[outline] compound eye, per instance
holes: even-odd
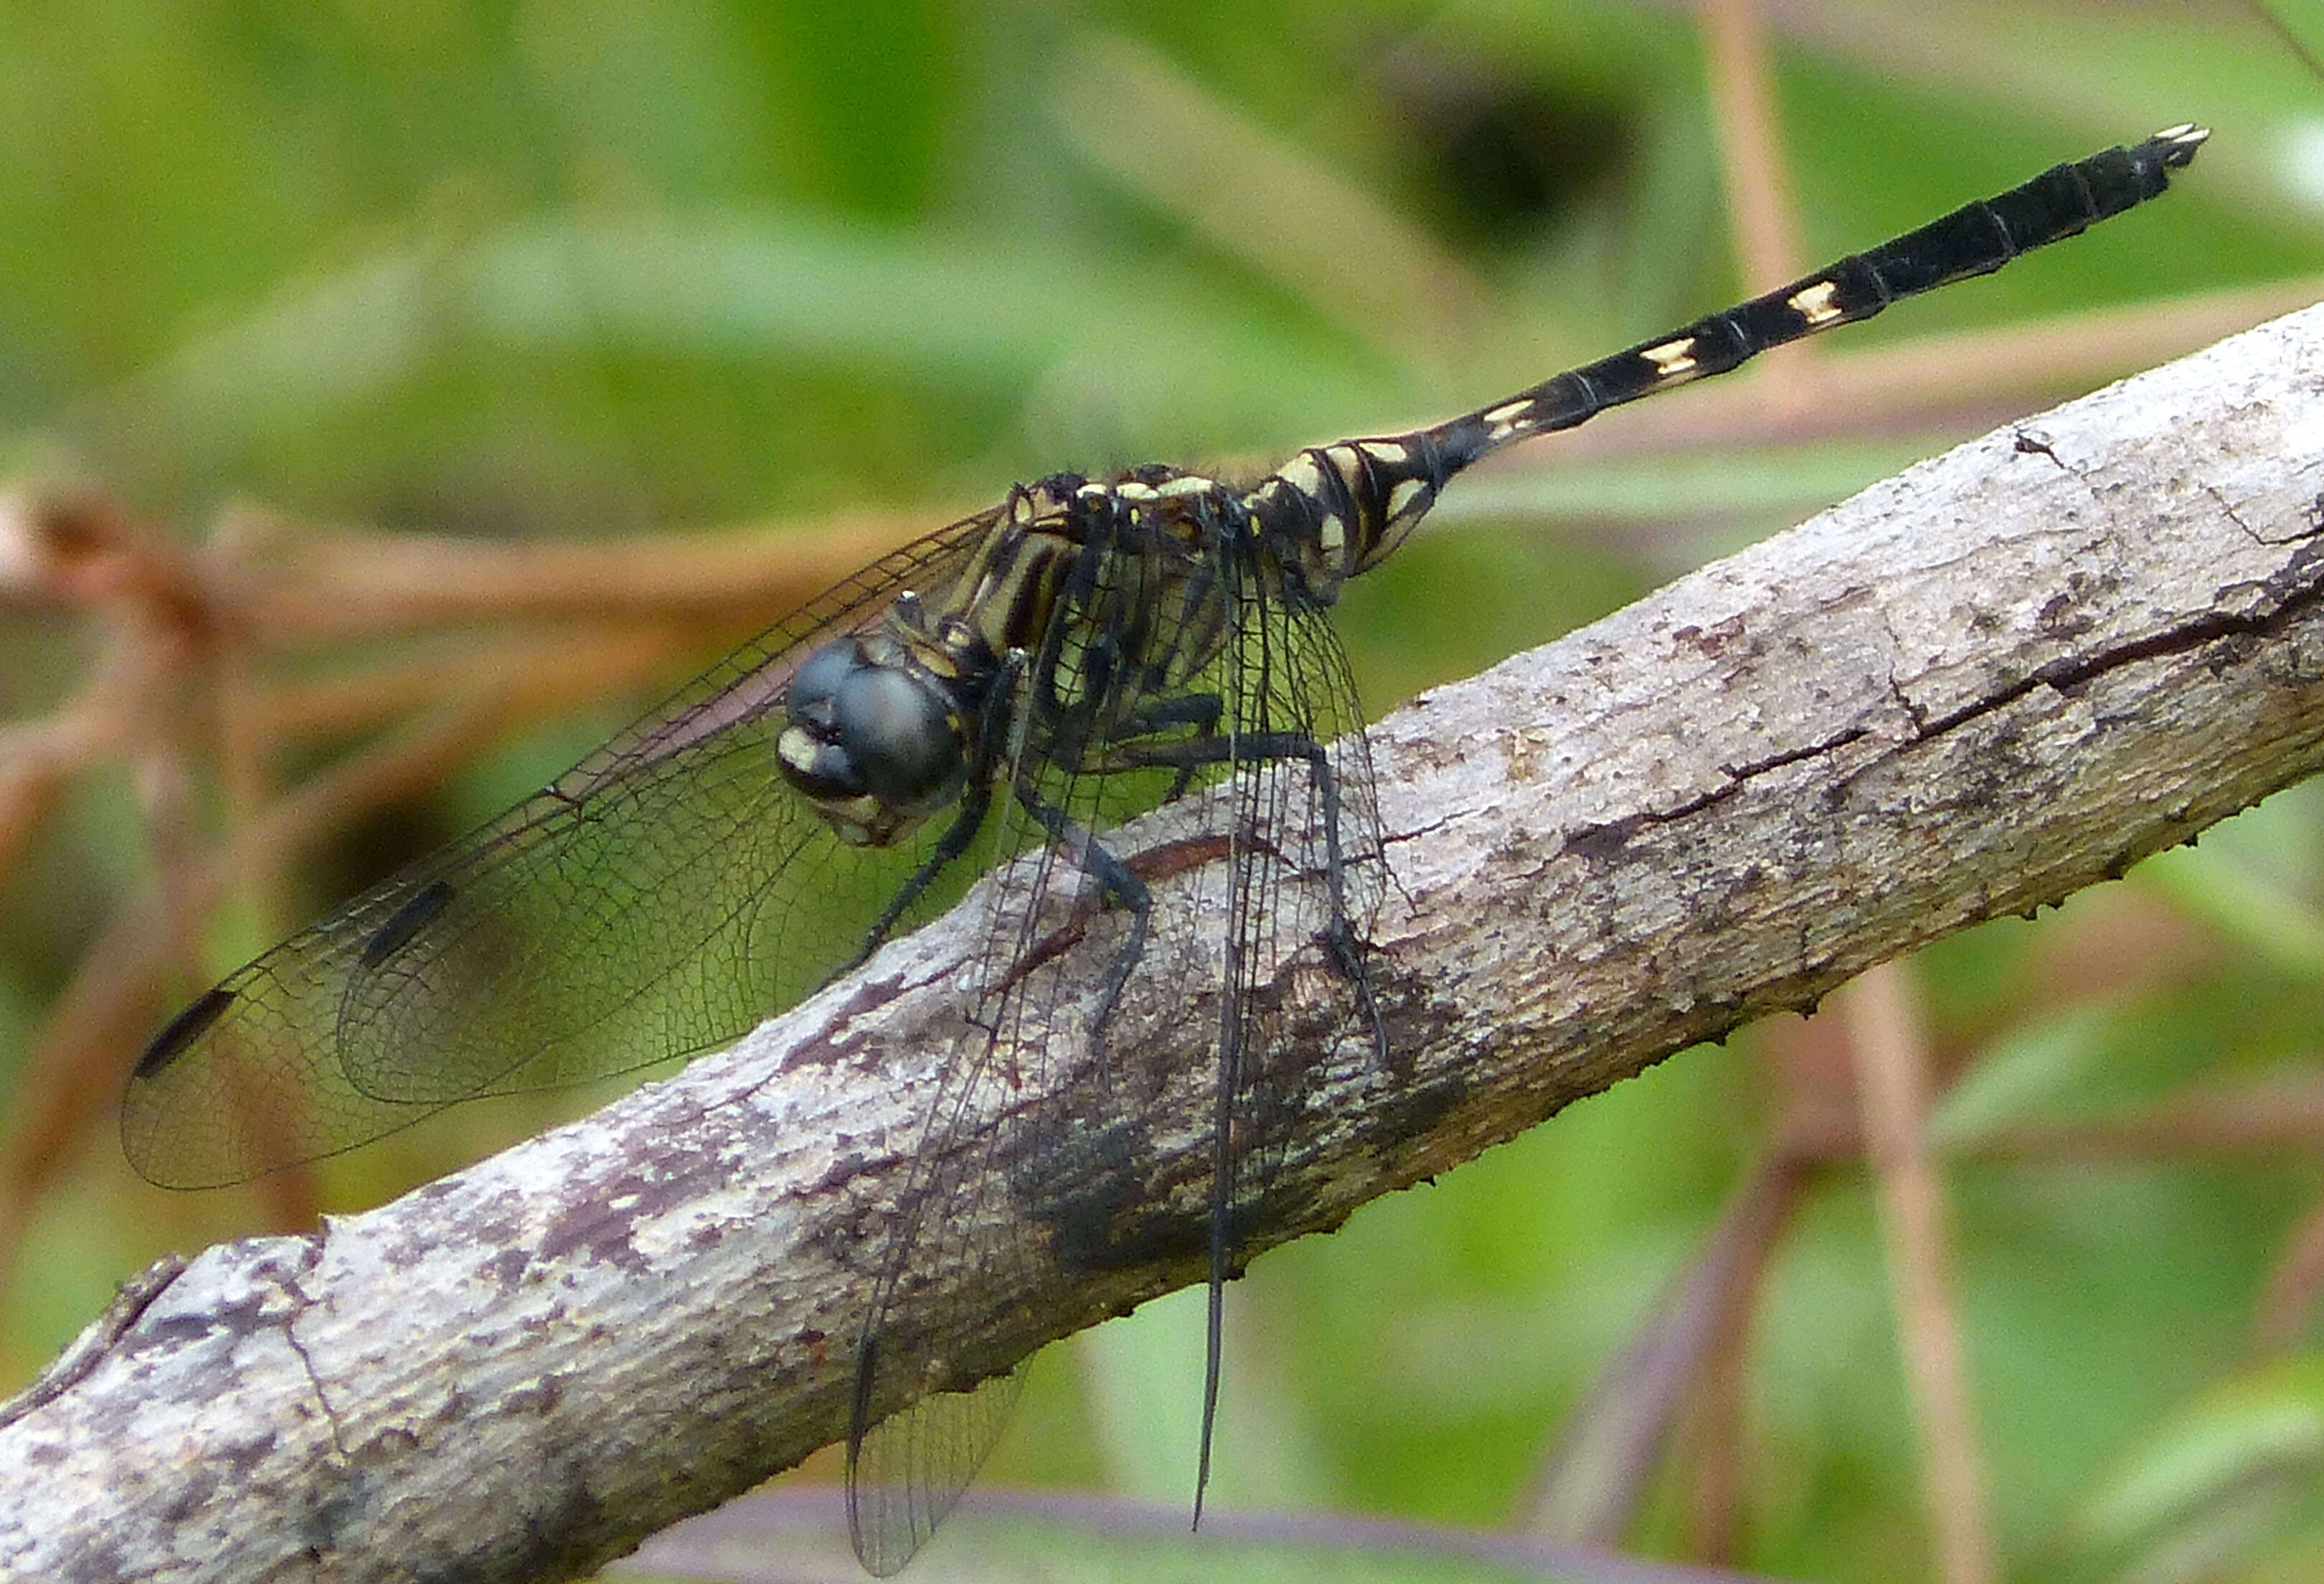
[[[816,650],[795,672],[788,695],[788,713],[793,724],[816,728],[819,734],[827,734],[833,726],[835,698],[849,678],[867,665],[857,639],[851,637],[835,640]]]
[[[961,742],[944,702],[932,690],[898,669],[868,665],[856,670],[839,690],[835,702],[838,739],[866,791],[890,806],[912,811],[941,801],[956,788],[964,771]]]

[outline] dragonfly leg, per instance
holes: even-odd
[[[1097,882],[1102,901],[1117,903],[1131,913],[1130,930],[1103,980],[1097,1011],[1090,1024],[1093,1040],[1101,1038],[1145,949],[1152,909],[1149,888],[1084,827],[1042,797],[1032,787],[1020,782],[1017,789],[1018,801],[1085,875]]]
[[[991,805],[990,793],[982,787],[973,786],[963,793],[956,816],[943,832],[928,857],[895,893],[855,953],[834,970],[825,983],[843,977],[862,965],[883,944],[898,922],[946,867],[965,853],[983,824]]]
[[[1387,1059],[1388,1040],[1348,906],[1345,867],[1341,834],[1341,801],[1338,780],[1328,748],[1303,732],[1246,733],[1231,738],[1214,735],[1168,744],[1124,744],[1117,751],[1115,762],[1124,766],[1178,767],[1182,783],[1204,765],[1226,763],[1254,765],[1297,760],[1306,763],[1314,779],[1324,833],[1326,883],[1331,900],[1331,919],[1316,935],[1334,970],[1354,986],[1379,1060]]]
[[[1125,738],[1145,737],[1178,727],[1191,726],[1194,731],[1190,742],[1205,743],[1217,741],[1216,728],[1224,710],[1223,698],[1214,693],[1201,693],[1155,701],[1141,707],[1131,718],[1120,736]],[[1194,774],[1204,764],[1222,761],[1188,757],[1179,764],[1177,776],[1163,801],[1177,801],[1188,791]]]

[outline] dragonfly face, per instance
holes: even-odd
[[[957,800],[967,777],[970,750],[960,685],[936,674],[888,632],[870,639],[853,636],[834,640],[804,662],[792,682],[787,707],[788,724],[777,740],[781,772],[844,840],[857,846],[888,847],[942,807]],[[900,613],[890,619],[899,625],[909,618]]]

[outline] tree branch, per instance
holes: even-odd
[[[1562,641],[1417,700],[1374,731],[1390,862],[1400,885],[1376,931],[1374,968],[1394,1051],[1385,1071],[1360,1040],[1314,1056],[1320,1102],[1282,1172],[1284,1215],[1251,1247],[1333,1227],[1367,1200],[1438,1172],[1665,1056],[1775,1009],[1803,1008],[1862,968],[1981,920],[2054,902],[2311,773],[2324,754],[2324,309],[2281,321],[1937,459]],[[959,910],[737,1045],[603,1111],[360,1217],[209,1250],[82,1346],[67,1371],[0,1414],[0,1573],[26,1579],[568,1578],[746,1488],[844,1432],[854,1337],[936,1071],[964,1030],[959,987],[978,940],[982,885]],[[1003,1368],[1038,1345],[1202,1276],[1210,1053],[1201,992],[1123,1008],[1111,1051],[1153,1094],[1137,1152],[1094,1151],[1018,1190],[1023,1239],[1097,1256],[1028,1260],[1019,1290],[932,1272],[898,1321],[954,1339],[964,1378]],[[1193,923],[1216,865],[1158,882],[1153,985],[1209,984]],[[1107,947],[1097,928],[1041,971],[1098,978]],[[1126,853],[1169,842],[1186,811],[1169,809],[1120,835]]]

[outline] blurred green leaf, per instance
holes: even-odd
[[[2259,1564],[2271,1552],[2314,1556],[2324,1538],[2324,1356],[2310,1355],[2283,1360],[2225,1379],[2145,1433],[2084,1496],[2071,1522],[2062,1555],[2080,1576],[2164,1584]]]

